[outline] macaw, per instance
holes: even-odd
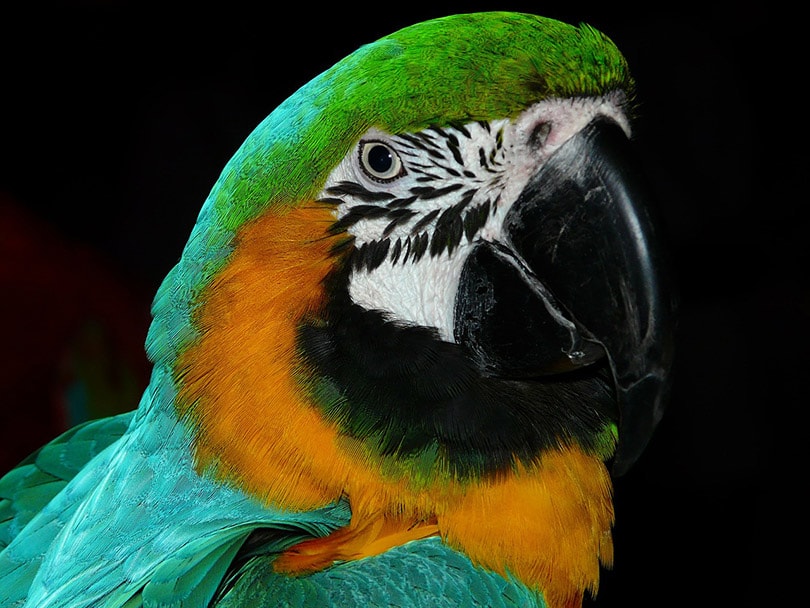
[[[579,606],[612,560],[612,474],[623,474],[642,453],[666,403],[673,352],[673,305],[657,226],[630,139],[635,87],[625,59],[605,34],[528,14],[493,12],[456,15],[416,24],[362,47],[300,88],[256,127],[225,167],[204,204],[181,256],[156,293],[145,347],[154,369],[136,411],[86,423],[48,444],[0,480],[0,604],[3,608],[350,606]]]

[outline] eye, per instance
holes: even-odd
[[[389,182],[406,174],[401,160],[398,154],[388,145],[380,141],[374,140],[369,140],[360,142],[359,153],[360,165],[363,170],[371,179],[381,182]]]

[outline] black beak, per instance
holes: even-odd
[[[480,243],[465,264],[457,296],[455,330],[456,340],[470,350],[486,373],[505,377],[538,379],[585,367],[607,358],[614,382],[619,418],[619,441],[613,464],[613,474],[623,475],[642,453],[665,408],[674,347],[674,307],[656,227],[649,208],[650,198],[629,141],[619,126],[605,119],[597,119],[558,149],[530,181],[507,215],[501,241]]]

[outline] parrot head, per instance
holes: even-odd
[[[512,475],[552,467],[550,454],[572,450],[595,462],[612,461],[614,473],[623,474],[641,454],[664,408],[672,355],[672,307],[649,198],[630,140],[635,88],[625,60],[610,40],[594,29],[523,14],[485,13],[448,17],[408,27],[361,48],[299,89],[257,126],[225,168],[206,201],[179,263],[168,275],[155,300],[147,350],[154,364],[171,368],[176,395],[171,404],[190,428],[199,469],[229,480],[264,500],[294,508],[311,508],[348,495],[354,513],[413,508],[425,517],[451,511],[450,503],[476,484],[496,484]]]

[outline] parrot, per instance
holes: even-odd
[[[594,28],[525,13],[494,11],[442,16],[405,27],[359,48],[299,88],[260,122],[228,161],[204,202],[181,254],[157,290],[145,343],[152,372],[135,410],[83,423],[45,445],[0,479],[0,607],[50,608],[396,606],[576,607],[597,594],[601,571],[613,562],[614,478],[627,472],[645,450],[669,400],[676,313],[661,222],[632,137],[639,104],[628,62],[608,36]]]

